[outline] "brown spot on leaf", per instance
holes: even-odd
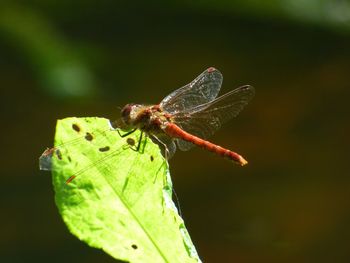
[[[135,140],[131,138],[127,138],[126,142],[127,140],[127,142],[130,146],[134,146],[135,144]]]
[[[85,139],[89,141],[92,141],[93,139],[93,137],[91,133],[87,132],[85,136]]]
[[[56,149],[55,152],[56,155],[59,160],[62,160],[62,154],[59,149]]]
[[[74,129],[76,132],[80,132],[81,130],[80,126],[74,123],[75,124],[72,124],[73,131]]]
[[[108,146],[103,147],[99,148],[99,151],[104,152],[111,150],[110,149],[110,147]]]

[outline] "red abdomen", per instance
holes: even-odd
[[[173,138],[178,138],[192,143],[207,150],[219,155],[223,157],[225,157],[241,165],[242,166],[247,164],[248,163],[243,157],[238,154],[234,152],[217,145],[186,132],[176,125],[177,124],[172,123],[168,123],[164,131],[167,135]]]

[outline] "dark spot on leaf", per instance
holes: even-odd
[[[69,162],[71,162],[72,161],[70,156],[67,157]]]
[[[89,141],[92,141],[93,139],[93,137],[91,133],[87,132],[85,136],[85,139]]]
[[[154,158],[152,154],[150,157],[151,162],[155,161],[154,160]]]
[[[131,247],[136,250],[138,248],[136,244],[132,244],[132,246]]]
[[[135,140],[131,138],[127,138],[126,142],[127,140],[127,142],[130,146],[134,146],[135,144]]]
[[[104,152],[111,150],[110,149],[110,147],[108,146],[103,147],[99,148],[99,151]]]
[[[55,152],[58,159],[62,160],[62,155],[59,149],[56,149]]]
[[[76,132],[80,132],[81,129],[80,128],[77,124],[72,124],[73,131],[74,129]]]

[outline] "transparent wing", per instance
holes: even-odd
[[[190,83],[176,90],[163,99],[160,104],[161,108],[169,113],[174,114],[184,111],[189,110],[199,105],[206,103],[215,99],[218,94],[221,87],[222,82],[223,78],[221,73],[215,68],[211,67],[206,70]]]
[[[199,105],[189,110],[177,113],[173,116],[174,122],[184,130],[192,134],[205,139],[209,137],[222,126],[221,125],[237,115],[249,101],[253,98],[255,91],[252,86],[246,85],[225,94],[214,100],[201,105]],[[188,150],[194,146],[191,143],[178,139],[177,142],[179,148],[184,151]]]
[[[168,136],[164,134],[158,134],[156,135],[152,135],[150,136],[151,140],[159,146],[161,150],[162,154],[167,160],[171,159],[176,151],[176,145],[173,138],[171,138]]]

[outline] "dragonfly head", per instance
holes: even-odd
[[[132,126],[136,118],[140,108],[142,107],[142,105],[136,104],[128,104],[124,106],[121,111],[121,115],[123,123],[126,127],[128,127]]]

